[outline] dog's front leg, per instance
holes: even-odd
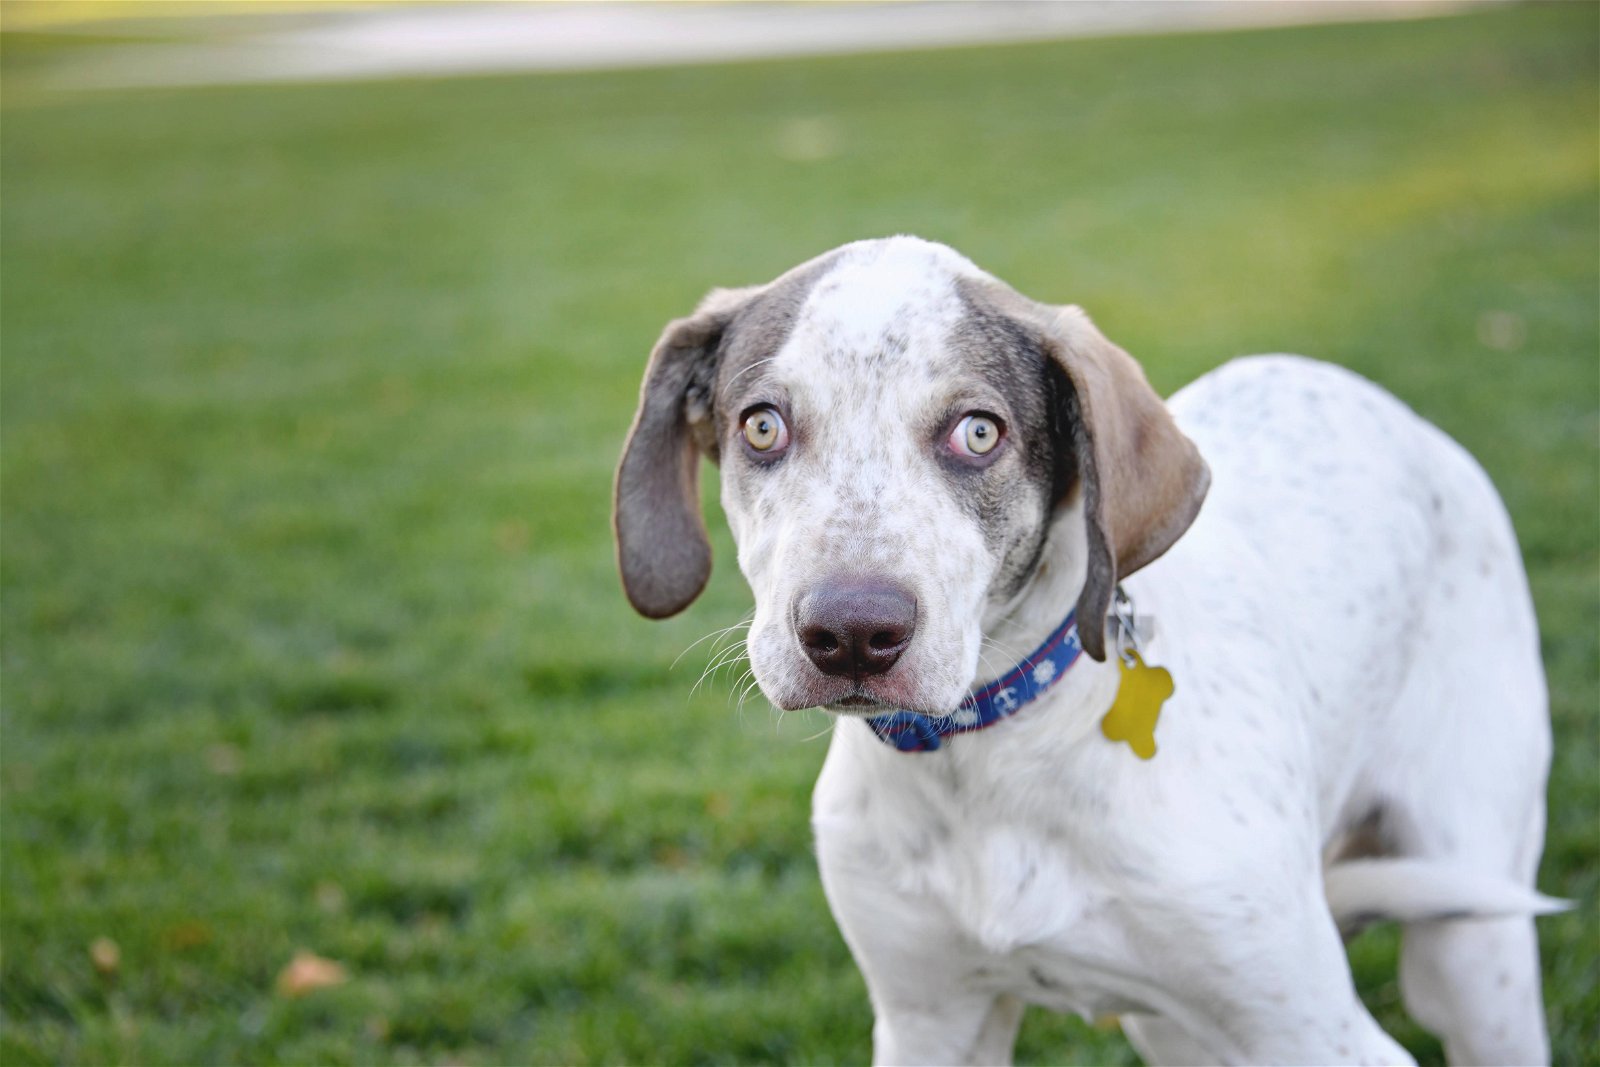
[[[873,1063],[882,1067],[912,1067],[916,1065],[991,1065],[1001,1067],[1011,1064],[1014,1043],[1025,1006],[1021,1000],[1007,995],[996,996],[967,993],[945,999],[939,1003],[910,1006],[879,1005],[878,996],[874,995]]]
[[[818,840],[826,891],[841,931],[866,982],[874,1011],[873,1062],[880,1065],[1008,1064],[1023,1009],[1022,1001],[999,993],[988,979],[983,960],[945,920],[943,909],[931,899],[884,886],[880,871],[868,872],[853,862],[842,862],[826,836]]]
[[[819,827],[818,854],[825,892],[841,931],[866,982],[874,1011],[873,1062],[880,1065],[947,1064],[1009,1064],[1024,1005],[1019,999],[1001,993],[986,956],[949,922],[948,912],[937,899],[906,884],[896,884],[891,863],[880,853],[846,840],[850,835],[829,833],[826,818]]]

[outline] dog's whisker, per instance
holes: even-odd
[[[728,703],[734,703],[737,699],[742,707],[742,699],[741,694],[747,690],[749,684],[753,683],[753,673],[747,665],[731,679],[728,694]]]
[[[713,644],[714,648],[720,646],[720,640],[730,633],[747,625],[744,621],[711,631],[697,639],[684,648],[674,660],[672,666],[676,666],[682,659],[686,655],[695,648],[709,640],[716,640],[717,644]]]
[[[691,689],[691,696],[701,685],[721,671],[746,659],[746,647],[741,640],[715,652],[709,660]]]
[[[803,744],[813,742],[820,738],[830,735],[832,732],[835,724],[831,721],[824,724],[822,729],[817,732],[802,739],[799,743]]]
[[[993,649],[1015,662],[1020,662],[1022,656],[1016,652],[1011,645],[1002,642],[988,635],[980,635],[980,657],[985,648]]]
[[[755,678],[752,672],[748,672],[748,680],[743,685],[740,691],[740,702],[741,706],[755,691],[759,689],[759,683]]]
[[[707,670],[706,674],[706,678],[714,678],[717,674],[717,670]],[[739,685],[739,677],[734,677],[730,684],[734,686]],[[730,689],[730,695],[732,690],[734,689]],[[726,664],[731,666],[732,664]]]
[[[695,640],[681,651],[671,664],[671,668],[676,668],[680,661],[692,650],[706,641],[715,639],[713,646],[714,650],[719,646],[722,640],[735,631],[748,628],[753,619],[753,610],[742,619],[728,626],[713,630]]]
[[[822,728],[818,731],[799,739],[797,743],[808,744],[832,733],[837,724],[837,719],[832,715],[820,709],[810,708],[803,711],[808,718],[814,713],[821,716]]]
[[[706,681],[714,675],[714,668],[708,665],[702,672],[690,689],[690,696],[692,697]]]
[[[980,684],[988,680],[1006,673],[1012,666],[1021,661],[1021,657],[1017,656],[998,642],[985,638],[978,649],[979,669],[979,676],[978,680]],[[988,654],[989,651],[997,652],[1000,656],[998,666],[993,662]]]
[[[732,709],[734,717],[742,729],[747,721],[743,693],[746,682],[745,681],[748,669],[734,678],[728,690],[726,704]]]
[[[700,676],[691,688],[691,695],[695,692],[708,680],[714,677],[722,667],[727,666],[727,664],[713,664],[707,666]]]
[[[747,657],[747,651],[742,642],[731,646],[718,652],[710,661],[712,670],[718,670]]]

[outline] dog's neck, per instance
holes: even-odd
[[[1087,531],[1081,496],[1058,510],[1052,520],[1037,563],[1026,585],[1008,602],[990,607],[982,621],[982,652],[977,681],[980,685],[1010,669],[1055,630],[1075,607],[1087,576]],[[1068,672],[1026,714],[1071,715],[1074,734],[1097,723],[1115,697],[1117,673],[1114,662],[1100,663],[1083,654]],[[1078,626],[1103,625],[1099,620],[1077,619]]]
[[[980,683],[1009,669],[1054,630],[1075,606],[1087,576],[1087,535],[1081,499],[1059,509],[1052,520],[1036,564],[1026,583],[1009,601],[989,606],[982,621],[982,648],[978,679]]]

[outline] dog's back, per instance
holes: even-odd
[[[1480,835],[1487,806],[1512,840],[1524,839],[1549,751],[1549,731],[1535,617],[1510,520],[1486,474],[1461,447],[1382,389],[1344,369],[1292,356],[1235,360],[1175,394],[1169,407],[1212,467],[1213,483],[1203,515],[1173,551],[1169,572],[1199,572],[1212,623],[1189,632],[1218,635],[1236,657],[1258,639],[1276,674],[1306,679],[1307,728],[1325,778],[1319,782],[1321,824],[1327,834],[1402,806],[1416,811],[1408,820],[1390,815],[1385,846],[1401,853],[1436,851],[1419,808],[1466,817]],[[1445,780],[1472,780],[1471,797],[1442,796],[1437,781],[1420,797],[1410,785],[1433,766],[1458,769]],[[1486,757],[1502,770],[1478,780],[1469,771]],[[1523,856],[1504,873],[1529,873]],[[1516,797],[1492,795],[1505,786],[1520,791]],[[1299,664],[1275,662],[1297,653]]]
[[[1438,914],[1504,894],[1507,910],[1549,910],[1531,892],[1542,844],[1550,733],[1536,619],[1511,522],[1486,473],[1458,444],[1373,383],[1340,368],[1295,357],[1256,357],[1227,364],[1174,395],[1169,407],[1213,469],[1212,488],[1203,514],[1162,565],[1164,599],[1190,588],[1205,603],[1199,616],[1172,622],[1202,648],[1193,657],[1195,675],[1223,648],[1231,665],[1269,659],[1271,684],[1284,687],[1284,710],[1299,713],[1317,783],[1316,809],[1334,913],[1355,926],[1365,916],[1430,920],[1408,928],[1402,975],[1411,1009],[1442,1034],[1473,1030],[1479,1043],[1451,1054],[1495,1062],[1542,1047],[1532,924],[1524,917],[1437,923]],[[1366,882],[1382,865],[1358,864],[1342,882],[1338,863],[1372,856],[1402,857],[1427,863],[1394,865],[1389,885]],[[1466,1017],[1496,1003],[1504,1019],[1493,1026]]]

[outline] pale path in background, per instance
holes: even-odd
[[[318,11],[239,4],[239,14],[110,21],[77,25],[63,31],[150,38],[136,43],[77,49],[51,66],[45,86],[58,90],[134,88],[257,82],[318,81],[503,72],[661,66],[775,57],[902,50],[1063,38],[1219,30],[1315,23],[1419,18],[1455,13],[1477,5],[1470,0],[1178,0],[1045,2],[789,3],[600,3],[407,5]]]

